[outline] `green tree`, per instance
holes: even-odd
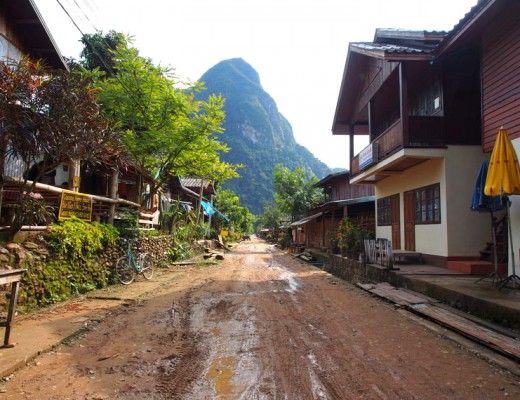
[[[231,231],[246,234],[252,232],[255,216],[249,212],[248,207],[241,206],[239,197],[231,190],[218,190],[215,199],[215,207],[230,220],[228,222],[224,222],[221,218],[214,222],[214,226],[219,232],[224,225],[225,224],[231,227]]]
[[[322,193],[320,189],[313,186],[319,180],[314,176],[307,180],[304,168],[297,168],[293,171],[279,164],[275,167],[274,176],[275,193],[274,195],[276,203],[282,212],[290,216],[292,222],[303,216],[320,202],[322,198]]]
[[[41,204],[41,199],[32,195],[37,180],[46,173],[53,170],[60,164],[71,160],[106,161],[110,155],[117,153],[117,142],[109,121],[101,116],[97,99],[97,90],[94,83],[94,75],[81,70],[65,71],[52,71],[44,67],[42,63],[24,58],[19,61],[7,60],[0,62],[0,163],[2,170],[5,157],[21,161],[24,166],[24,182],[20,189],[20,203],[10,230],[11,238],[27,220],[28,213],[34,215],[30,218],[34,221],[43,219],[34,214],[39,210],[45,214],[45,208]],[[26,185],[30,169],[33,165],[37,166],[32,185]]]
[[[81,59],[80,64],[81,65],[88,70],[98,69],[108,75],[112,74],[114,67],[112,59],[112,52],[116,50],[119,45],[126,42],[124,35],[112,30],[103,36],[103,33],[85,34],[81,39],[81,41],[84,46],[80,54]]]
[[[266,202],[263,207],[263,213],[259,216],[257,220],[258,224],[257,227],[257,231],[264,228],[267,229],[274,230],[284,223],[288,219],[287,215],[283,212],[281,210],[275,203]]]
[[[109,117],[120,121],[123,134],[123,141],[128,152],[136,165],[154,179],[153,193],[172,176],[188,176],[221,181],[238,176],[236,170],[237,166],[224,162],[220,158],[220,154],[229,151],[227,147],[217,139],[216,135],[222,133],[221,126],[225,116],[223,111],[224,99],[219,96],[211,96],[205,101],[196,101],[193,94],[204,89],[201,83],[181,83],[171,69],[153,65],[151,61],[140,57],[136,48],[131,47],[130,39],[126,39],[117,46],[115,51],[109,51],[112,55],[112,63],[115,74],[100,81],[100,96],[105,114]]]

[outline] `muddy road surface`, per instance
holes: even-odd
[[[76,340],[40,357],[0,385],[0,398],[15,399],[358,399],[487,399],[520,398],[520,385],[518,377],[485,361],[458,344],[420,323],[415,318],[312,266],[303,264],[258,239],[239,244],[218,266],[185,269],[177,278],[142,301],[112,309],[107,318],[89,325],[90,331]]]

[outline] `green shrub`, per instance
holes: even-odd
[[[139,237],[148,237],[146,238],[162,236],[163,234],[160,230],[154,229],[150,229],[152,230],[140,230],[139,233]]]
[[[51,226],[44,238],[52,251],[71,260],[78,258],[83,259],[88,259],[102,251],[105,247],[114,245],[119,235],[117,229],[111,225],[94,222],[91,223],[83,221],[75,217]]]
[[[193,248],[192,243],[197,240],[203,238],[206,226],[202,225],[197,225],[192,222],[183,222],[178,224],[172,233],[173,237],[173,245],[170,250],[170,256],[173,261],[184,260],[193,257]]]
[[[287,249],[290,245],[292,241],[292,235],[291,228],[288,228],[281,232],[280,233],[278,240],[278,245],[283,249]]]
[[[114,221],[114,225],[119,232],[122,238],[132,238],[139,237],[138,221],[139,213],[137,210],[128,208],[119,208],[117,209]]]

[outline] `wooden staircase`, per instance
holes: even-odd
[[[484,249],[480,251],[480,256],[473,259],[465,259],[449,260],[447,264],[448,269],[474,275],[486,275],[492,273],[494,270],[494,262],[493,241],[488,241]],[[505,215],[499,220],[493,218],[493,227],[495,234],[497,258],[498,272],[507,276],[508,248],[508,238],[507,215]]]
[[[496,245],[497,259],[498,264],[502,264],[507,263],[508,259],[508,236],[507,213],[501,219],[497,221],[496,217],[493,218],[493,226],[495,234]],[[480,256],[479,260],[484,261],[494,262],[493,246],[493,242],[491,241],[486,243],[486,247],[480,251]]]

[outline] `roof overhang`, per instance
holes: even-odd
[[[329,182],[335,178],[342,177],[344,176],[347,180],[349,176],[349,171],[347,170],[343,170],[345,171],[342,171],[330,174],[325,177],[313,185],[313,187],[320,188],[318,187],[323,187]]]
[[[6,19],[16,32],[16,45],[21,45],[21,51],[29,55],[35,59],[41,59],[45,61],[48,66],[58,69],[67,69],[67,65],[42,16],[33,0],[2,0],[0,3]]]
[[[351,206],[357,204],[370,203],[375,201],[375,196],[365,196],[365,197],[343,200],[338,200],[329,202],[321,206],[320,208],[323,212],[325,214],[344,207]]]
[[[369,57],[376,58],[387,61],[424,61],[428,61],[434,58],[431,52],[400,51],[396,51],[385,49],[379,48],[375,48],[372,46],[366,46],[362,47],[358,44],[352,43],[350,47],[352,51]]]
[[[399,175],[404,171],[417,165],[429,160],[439,158],[444,158],[447,150],[446,148],[438,148],[434,149],[430,148],[426,149],[410,148],[405,148],[373,166],[351,178],[350,181],[351,184],[375,184],[380,181],[389,177]]]
[[[451,53],[458,48],[463,47],[480,35],[481,32],[488,26],[488,22],[494,19],[497,14],[502,9],[508,5],[508,0],[479,0],[475,6],[470,10],[448,34],[436,48],[435,53],[437,57],[441,56],[447,53]]]
[[[312,221],[322,216],[324,212],[320,212],[304,218],[303,218],[298,221],[291,223],[291,226],[298,226],[303,225]]]

